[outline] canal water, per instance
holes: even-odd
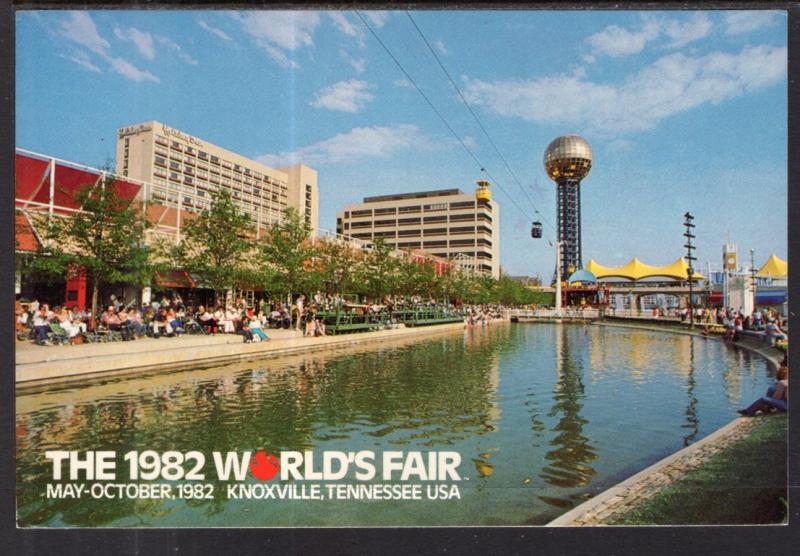
[[[700,439],[737,417],[735,410],[763,393],[775,372],[761,357],[714,340],[675,334],[599,326],[539,324],[517,324],[437,334],[413,341],[398,341],[193,370],[58,387],[18,395],[16,416],[18,521],[21,526],[77,527],[288,526],[512,525],[543,524],[599,492],[673,452]],[[374,451],[377,463],[386,451],[451,451],[461,455],[460,480],[432,483],[457,487],[459,499],[428,499],[423,485],[423,500],[286,500],[228,499],[225,485],[211,471],[213,452],[262,450],[274,453],[310,450],[321,459],[323,451]],[[214,487],[213,499],[147,499],[97,500],[85,494],[80,499],[46,498],[46,483],[52,483],[52,466],[43,458],[46,450],[112,450],[118,454],[118,471],[126,470],[121,455],[133,450],[200,451],[206,456],[206,481]],[[351,474],[339,484],[382,483],[380,472],[374,480],[360,483]],[[248,474],[245,484],[261,483]]]

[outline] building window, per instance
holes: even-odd
[[[399,209],[398,209],[400,213],[413,213],[418,212],[421,210],[421,206],[417,205],[413,206],[409,206],[399,207]]]
[[[368,210],[362,210],[352,211],[352,217],[355,217],[372,216],[372,210],[370,209]]]
[[[397,210],[393,207],[391,208],[387,208],[377,209],[376,208],[374,212],[376,216],[379,215],[395,214]]]
[[[454,202],[450,203],[450,209],[456,209],[472,208],[476,207],[474,201],[467,201],[465,202]]]
[[[426,229],[422,231],[425,236],[442,235],[446,235],[447,233],[447,229],[445,228],[434,228],[430,229]]]
[[[450,234],[456,235],[474,233],[475,231],[474,226],[470,226],[466,227],[450,227]]]
[[[475,214],[460,214],[458,215],[450,215],[450,222],[464,222],[469,221],[471,222],[475,220]]]
[[[374,226],[377,227],[395,226],[397,222],[393,219],[389,219],[391,220],[377,220],[374,222]]]
[[[475,244],[475,240],[473,239],[461,239],[459,240],[451,240],[450,243],[450,247],[455,247],[474,246]]]
[[[440,215],[436,216],[428,216],[424,217],[424,223],[445,222],[447,221],[447,216],[445,215]]]
[[[446,210],[447,208],[447,203],[437,203],[433,204],[429,204],[424,206],[424,210],[427,212],[428,211],[439,211]]]
[[[417,229],[412,229],[414,230],[399,230],[398,235],[400,237],[416,237],[421,236],[421,231]]]
[[[401,218],[397,220],[398,224],[398,225],[402,226],[413,225],[420,225],[421,223],[421,219],[419,218]]]
[[[447,247],[447,241],[441,240],[443,241],[425,241],[424,244],[424,248],[426,249],[430,248],[443,247]]]

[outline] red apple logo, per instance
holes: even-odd
[[[280,469],[280,464],[278,459],[275,455],[271,453],[267,456],[263,450],[256,453],[254,460],[251,461],[249,467],[252,474],[256,479],[264,481],[270,480],[276,476]]]

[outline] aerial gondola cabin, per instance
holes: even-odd
[[[532,223],[531,233],[531,237],[535,239],[543,238],[542,237],[542,226],[541,222],[536,221]]]

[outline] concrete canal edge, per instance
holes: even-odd
[[[697,468],[715,454],[732,443],[748,435],[756,424],[752,418],[739,417],[697,442],[666,457],[590,499],[548,523],[547,527],[606,525],[610,520],[625,513],[656,494],[685,475],[687,471]],[[697,332],[669,327],[662,327],[655,324],[638,324],[596,322],[595,325],[628,328],[706,337]],[[745,339],[736,345],[760,355],[777,366],[780,360],[781,352],[752,339]],[[708,338],[717,341],[722,339]]]
[[[425,336],[465,329],[465,323],[447,324],[405,328],[313,338],[302,337],[247,344],[241,342],[190,346],[182,345],[179,339],[161,340],[170,344],[159,344],[159,348],[143,352],[134,341],[119,344],[131,347],[122,353],[100,354],[89,357],[59,357],[56,351],[52,356],[37,361],[17,363],[15,370],[17,391],[49,384],[158,372],[166,372],[189,368],[201,368],[234,362],[260,359],[266,357],[342,347],[357,344],[370,342],[379,343],[419,336]],[[499,320],[492,324],[504,324],[508,321]]]

